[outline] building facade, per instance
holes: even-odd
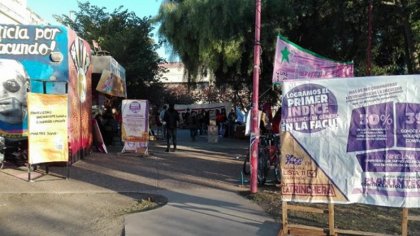
[[[188,83],[188,79],[185,75],[185,68],[183,64],[179,62],[172,62],[170,63],[166,63],[158,65],[164,68],[165,68],[167,72],[163,74],[163,78],[159,81],[161,82],[169,87],[177,86],[181,85],[186,87]],[[207,73],[207,75],[199,75],[193,80],[193,84],[198,88],[203,88],[207,87],[211,84],[214,79],[214,77],[211,73]]]
[[[39,16],[27,7],[27,0],[0,0],[0,23],[5,24],[35,24],[33,25],[45,24],[44,20]]]

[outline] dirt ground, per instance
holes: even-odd
[[[396,208],[384,207],[358,204],[340,205],[336,204],[334,208],[335,214],[335,227],[341,229],[360,231],[365,231],[380,234],[397,235],[401,235],[402,208]],[[251,194],[246,190],[240,194],[257,203],[269,214],[276,219],[276,221],[281,222],[281,197],[279,184],[270,186],[260,187],[258,194]],[[288,212],[289,224],[300,224],[312,226],[328,228],[328,220],[326,215],[298,212]],[[411,221],[408,225],[409,235],[420,235],[420,222]],[[328,209],[327,204],[299,204],[294,205],[316,207],[322,209]],[[409,215],[420,215],[420,209],[409,209]]]
[[[230,143],[228,147],[210,145],[206,142],[202,141],[193,144],[185,143],[188,148],[181,146],[176,153],[166,153],[159,143],[155,144],[152,155],[145,157],[120,155],[116,154],[110,155],[95,153],[83,160],[77,162],[70,168],[71,172],[69,181],[62,178],[65,174],[65,168],[61,167],[50,168],[50,174],[41,177],[31,184],[21,177],[28,174],[24,171],[16,175],[17,170],[11,166],[6,166],[0,173],[0,235],[124,235],[124,215],[155,207],[154,202],[148,201],[148,196],[156,190],[175,188],[186,188],[190,185],[228,189],[240,189],[237,185],[242,163],[234,158],[236,154],[235,148]],[[164,199],[158,199],[160,205],[166,204]],[[115,147],[114,153],[120,152],[121,147]],[[242,152],[242,143],[235,145],[240,147],[238,152]]]
[[[146,195],[140,194],[96,193],[78,194],[70,193],[33,193],[29,194],[0,194],[0,218],[1,220],[0,235],[45,235],[46,231],[50,235],[122,235],[124,226],[124,214],[127,214],[141,211],[145,209],[151,209],[157,207],[156,203],[148,201]]]
[[[135,204],[132,198],[116,194],[107,193],[103,194],[75,194],[33,193],[31,194],[4,194],[0,195],[0,208],[1,222],[0,235],[44,235],[46,231],[51,235],[80,235],[81,231],[85,235],[121,235],[123,224],[123,210]],[[80,206],[80,202],[84,202],[85,204]],[[47,198],[48,204],[44,205]]]

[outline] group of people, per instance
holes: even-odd
[[[186,127],[190,129],[190,136],[193,142],[194,140],[195,142],[196,137],[198,134],[203,135],[207,134],[207,128],[209,124],[209,112],[203,109],[199,112],[198,112],[194,110],[191,111],[188,107],[186,113],[183,113],[183,122],[186,126]]]
[[[102,135],[105,145],[112,145],[113,141],[113,137],[119,135],[120,133],[121,124],[122,120],[121,113],[115,108],[108,108],[103,111],[97,113],[94,117],[98,125]]]
[[[223,107],[220,111],[216,109],[216,124],[218,128],[218,134],[219,136],[228,137],[234,137],[235,126],[237,122],[237,116],[234,108],[231,108],[230,112],[226,116],[226,111]]]
[[[202,108],[199,112],[187,108],[187,111],[181,115],[174,107],[174,104],[169,104],[170,106],[164,105],[161,110],[155,113],[155,123],[161,130],[163,137],[166,141],[167,146],[166,151],[169,152],[171,142],[173,146],[173,151],[176,151],[177,145],[177,130],[182,118],[182,122],[190,131],[190,136],[192,141],[195,141],[198,134],[206,136],[210,118],[209,112]],[[112,109],[108,108],[104,112],[96,114],[95,118],[103,135],[105,145],[112,145],[113,137],[120,132],[122,118],[120,112],[116,109]],[[215,119],[218,130],[218,135],[224,137],[234,137],[235,129],[239,119],[233,107],[227,115],[226,110],[223,108],[219,110],[215,109]],[[271,113],[271,108],[262,107],[262,114],[260,128],[260,132],[264,133],[268,131],[275,133],[280,133],[280,108],[273,117]]]
[[[192,141],[195,141],[198,135],[207,135],[207,131],[210,119],[208,110],[202,109],[197,112],[197,110],[192,110],[188,108],[185,113],[179,114],[179,112],[174,109],[174,105],[170,104],[168,108],[165,104],[160,111],[155,113],[155,122],[158,128],[163,135],[163,137],[167,142],[166,152],[170,151],[170,143],[172,142],[174,152],[176,149],[176,129],[181,121],[184,126],[190,130],[190,136]],[[227,117],[225,109],[221,109],[221,112],[216,109],[216,122],[218,127],[219,133],[224,135],[226,137],[233,137],[234,127],[236,120],[236,114],[233,108]]]

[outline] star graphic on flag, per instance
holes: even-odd
[[[289,56],[290,52],[287,47],[283,47],[285,48],[282,50],[281,49],[282,58],[281,62],[285,61],[289,62]]]

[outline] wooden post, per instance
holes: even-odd
[[[282,235],[287,235],[288,233],[288,210],[287,201],[282,201]]]
[[[328,206],[328,217],[329,231],[329,235],[331,236],[335,235],[335,219],[334,221],[335,216],[334,209],[334,205],[333,203],[329,203]]]
[[[31,169],[32,167],[30,163],[28,163],[28,182],[31,182]]]
[[[403,236],[407,236],[408,234],[408,208],[403,208],[402,211],[402,231],[401,235]]]

